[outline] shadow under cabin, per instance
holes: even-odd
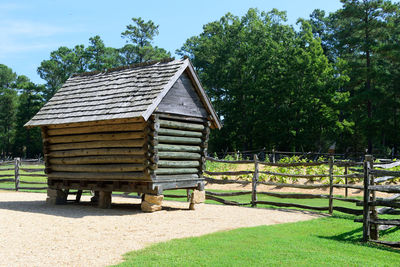
[[[209,100],[189,59],[177,60],[168,59],[160,61],[152,62],[98,72],[77,74],[71,77],[25,126],[30,127],[41,127],[43,143],[45,166],[48,182],[48,203],[65,204],[70,190],[77,190],[78,196],[84,190],[92,190],[96,193],[92,200],[97,202],[101,208],[111,207],[111,195],[112,191],[127,192],[137,192],[143,194],[141,207],[143,211],[156,211],[161,209],[164,189],[193,189],[190,207],[194,209],[194,204],[204,202],[204,180],[202,173],[205,167],[205,160],[210,129],[221,129],[221,124]]]

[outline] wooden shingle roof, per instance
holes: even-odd
[[[163,61],[143,66],[133,67],[120,70],[83,75],[79,75],[69,78],[66,82],[58,91],[25,126],[29,127],[71,123],[142,117],[145,121],[149,118],[163,98],[168,92],[183,72],[187,71],[191,77],[201,99],[210,116],[212,123],[215,128],[220,128],[221,126],[213,108],[200,83],[189,60],[183,60]]]

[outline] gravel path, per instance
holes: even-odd
[[[84,203],[59,206],[50,206],[45,203],[46,194],[28,193],[12,193],[0,191],[0,266],[103,266],[120,262],[123,254],[129,251],[140,249],[153,243],[179,238],[203,235],[209,233],[237,228],[307,220],[317,217],[315,214],[297,211],[289,212],[274,210],[202,204],[194,211],[187,210],[188,203],[170,202],[165,201],[162,211],[153,213],[144,213],[140,211],[140,200],[113,197],[113,209],[103,210]],[[89,201],[89,197],[83,196],[82,201]]]

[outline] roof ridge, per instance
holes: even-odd
[[[160,60],[156,60],[145,62],[138,63],[129,65],[121,66],[103,70],[104,71],[95,71],[79,73],[75,73],[70,76],[72,77],[81,77],[90,76],[98,74],[105,74],[113,72],[118,71],[129,69],[131,69],[153,65],[159,64],[162,63],[168,63],[173,61],[176,59],[173,57],[171,58],[164,58]]]

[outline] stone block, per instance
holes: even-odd
[[[150,203],[158,205],[162,205],[162,203],[164,196],[162,195],[155,195],[145,194],[144,201],[146,201]]]
[[[193,190],[192,195],[191,193],[190,203],[197,204],[206,202],[205,201],[205,191]]]
[[[145,212],[152,212],[159,211],[163,208],[161,207],[163,206],[155,204],[147,202],[148,201],[142,201],[141,206],[141,210]]]

